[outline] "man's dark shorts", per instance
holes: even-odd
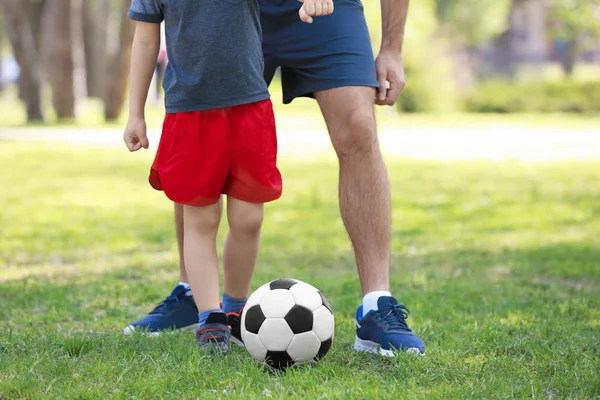
[[[288,105],[295,97],[314,97],[314,92],[343,86],[361,86],[378,87],[373,52],[365,19],[363,6],[360,0],[334,0],[335,11],[331,16],[315,17],[312,24],[306,24],[299,19],[298,11],[302,4],[296,0],[260,0],[261,20],[263,32],[263,50],[265,58],[265,79],[270,85],[277,68],[281,66],[281,74],[283,90],[283,102]]]

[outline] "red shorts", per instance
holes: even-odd
[[[222,194],[247,202],[262,203],[276,200],[281,196],[282,188],[281,175],[276,165],[277,149],[276,127],[271,100],[267,100],[259,102],[224,108],[202,111],[167,114],[163,126],[162,134],[156,156],[150,172],[149,182],[153,188],[164,191],[167,197],[174,202],[194,206],[206,206],[217,202]]]

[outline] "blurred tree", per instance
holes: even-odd
[[[52,101],[58,120],[75,119],[75,98],[74,75],[73,45],[72,28],[72,5],[71,0],[53,0],[48,3],[49,22],[51,25],[52,45],[50,49],[49,60],[47,67],[49,80],[52,87]]]
[[[108,0],[84,0],[83,7],[84,18],[83,31],[87,85],[87,92],[89,97],[93,97],[102,98],[105,85],[106,71],[107,35],[108,18],[111,4]]]
[[[482,72],[483,63],[482,50],[483,46],[506,29],[508,12],[512,0],[435,0],[435,14],[439,23],[438,31],[449,39],[452,50],[452,56],[455,67],[455,77],[462,92],[468,91],[473,85],[476,79]]]
[[[411,2],[408,14],[403,51],[403,60],[406,76],[406,87],[403,91],[397,104],[397,110],[404,112],[449,112],[456,111],[459,106],[458,97],[459,93],[456,76],[457,68],[453,58],[451,41],[439,29],[439,25],[435,13],[435,0],[421,0]],[[376,2],[365,2],[365,11],[375,49],[380,46],[381,36],[381,10]]]
[[[3,63],[4,41],[4,36],[5,26],[2,8],[0,8],[0,94],[3,90],[4,88],[3,81],[4,83],[3,74]]]
[[[507,28],[497,36],[493,42],[492,63],[496,72],[505,77],[512,79],[516,75],[517,55],[517,43],[519,35],[518,32],[518,23],[524,3],[528,0],[511,0],[510,9],[507,18]]]
[[[511,0],[509,12],[508,10],[506,29],[493,40],[491,59],[495,73],[510,79],[515,79],[518,64],[522,62],[529,62],[540,63],[544,61],[546,56],[546,36],[545,0]]]
[[[30,22],[31,27],[39,62],[38,71],[40,71],[41,84],[43,84],[43,58],[41,54],[42,43],[41,42],[41,29],[43,17],[46,7],[46,0],[25,0],[22,4]],[[19,96],[22,101],[26,102],[26,97],[25,93],[26,87],[24,82],[20,80],[19,83]]]
[[[470,46],[477,46],[501,33],[506,29],[508,12],[510,8],[511,0],[436,0],[436,15],[440,21],[450,26],[453,32],[461,37],[464,42]]]
[[[71,22],[71,33],[73,42],[72,45],[72,50],[74,71],[73,75],[74,79],[74,87],[75,105],[79,104],[81,100],[87,97],[87,85],[86,66],[84,42],[83,34],[84,30],[84,15],[83,6],[84,0],[71,0],[71,11],[72,15]]]
[[[42,13],[45,4],[43,0],[34,1],[26,0],[4,0],[2,3],[4,14],[7,34],[20,70],[20,97],[26,104],[27,120],[31,122],[44,120],[41,108],[41,73],[39,52],[40,48],[40,32]]]
[[[125,100],[128,76],[130,64],[131,48],[136,25],[127,16],[127,12],[131,5],[131,0],[118,0],[119,5],[116,9],[117,20],[119,24],[118,33],[118,38],[112,46],[109,46],[106,64],[106,88],[104,93],[105,119],[111,121],[118,119],[122,111]]]
[[[563,70],[566,76],[572,76],[575,65],[582,51],[589,47],[597,47],[600,40],[600,2],[597,0],[550,0],[550,5],[549,10],[552,23],[554,37],[564,40],[565,46],[559,53]]]

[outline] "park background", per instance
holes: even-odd
[[[277,78],[271,87],[278,123],[285,196],[267,207],[261,254],[253,286],[283,276],[305,280],[323,290],[336,311],[336,339],[331,351],[319,365],[274,376],[264,373],[240,348],[223,360],[200,359],[189,332],[153,338],[121,335],[124,326],[148,312],[177,282],[177,256],[170,203],[146,184],[147,173],[156,145],[164,112],[161,95],[151,90],[147,110],[151,150],[129,155],[120,139],[126,116],[128,62],[134,25],[125,18],[129,0],[0,0],[0,398],[556,398],[598,398],[600,394],[600,160],[600,6],[596,0],[428,0],[411,2],[403,55],[408,84],[396,107],[377,108],[382,150],[388,163],[393,199],[392,290],[411,311],[408,322],[428,346],[425,359],[401,355],[389,361],[352,353],[354,312],[361,299],[352,253],[337,208],[337,164],[315,102],[304,98],[284,107]],[[375,51],[379,48],[381,33],[379,2],[371,0],[363,2]],[[223,243],[225,224],[218,239]]]

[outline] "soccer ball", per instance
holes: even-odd
[[[305,364],[318,361],[329,351],[334,337],[334,316],[330,304],[318,289],[304,282],[294,279],[282,278],[270,282],[260,287],[249,298],[241,316],[241,333],[243,342],[249,354],[258,361],[277,369],[285,369],[294,365]]]

